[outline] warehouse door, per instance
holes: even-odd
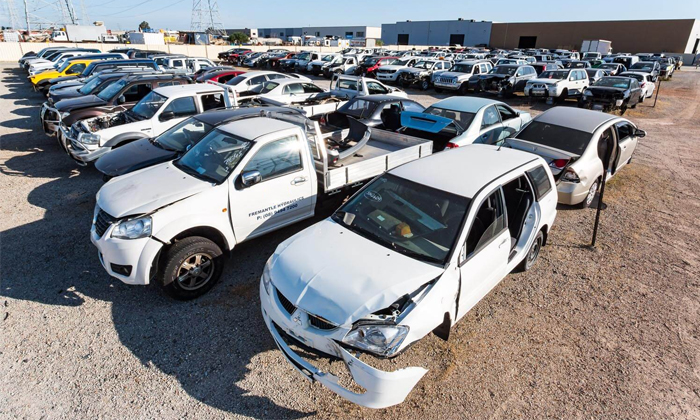
[[[518,48],[525,49],[530,48],[534,48],[536,47],[536,43],[537,37],[535,36],[520,36],[519,41]]]
[[[458,45],[462,46],[464,45],[465,35],[463,34],[451,34],[449,44],[452,46]]]
[[[398,34],[397,45],[409,45],[409,34]]]

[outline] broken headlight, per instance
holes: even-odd
[[[111,233],[111,237],[122,239],[137,239],[150,236],[152,228],[152,218],[148,216],[122,221],[117,224]]]
[[[78,141],[84,144],[89,145],[96,145],[98,144],[100,139],[100,135],[98,134],[86,133],[80,133],[78,137]]]
[[[384,324],[361,324],[356,326],[343,338],[342,342],[352,347],[385,357],[390,357],[396,352],[409,332],[409,327],[404,325]]]

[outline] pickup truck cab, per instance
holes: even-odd
[[[385,85],[382,82],[364,77],[343,75],[335,74],[331,82],[331,92],[341,95],[343,94],[350,98],[358,96],[373,95],[390,95],[398,97],[407,98],[407,93],[400,89]]]
[[[431,77],[434,72],[440,72],[450,70],[453,64],[449,61],[435,59],[424,59],[419,61],[412,67],[401,68],[397,73],[397,81],[400,87],[410,87],[416,84],[422,90],[426,90],[430,88],[431,84]]]
[[[313,216],[318,202],[329,196],[342,197],[339,192],[351,190],[386,171],[404,163],[431,154],[431,142],[414,142],[396,133],[376,137],[362,129],[348,137],[322,134],[318,125],[301,116],[270,113],[259,114],[216,127],[178,160],[150,167],[112,179],[99,190],[90,237],[99,251],[100,261],[109,274],[128,284],[146,285],[156,278],[168,294],[178,299],[196,298],[211,289],[223,271],[223,253],[234,249],[238,244]],[[350,150],[351,154],[340,163],[338,148]],[[362,149],[361,156],[352,151]]]
[[[263,319],[282,355],[300,374],[355,404],[376,409],[400,404],[428,371],[421,367],[407,367],[389,373],[371,366],[377,358],[400,358],[402,352],[432,332],[448,341],[451,328],[514,269],[527,270],[533,267],[556,217],[556,192],[551,174],[542,158],[529,153],[480,145],[471,145],[458,150],[438,154],[403,165],[377,178],[353,196],[330,217],[307,228],[281,243],[265,264],[259,288]],[[345,364],[357,387],[349,389],[331,373],[314,365],[317,361],[325,364],[332,358]],[[301,356],[314,353],[312,358]]]
[[[306,71],[311,74],[321,76],[319,75],[323,75],[323,70],[325,65],[330,64],[334,62],[334,60],[341,59],[342,55],[338,53],[328,53],[326,54],[322,54],[320,59],[309,62],[306,68]]]
[[[490,61],[486,60],[471,60],[458,62],[448,71],[433,73],[433,87],[438,94],[444,90],[457,91],[463,95],[469,92],[469,80],[476,75],[488,73],[493,67]]]
[[[351,69],[355,68],[358,64],[358,60],[356,56],[352,55],[346,55],[344,56],[336,57],[331,61],[323,65],[322,69],[324,77],[329,78],[334,74],[344,74]]]
[[[552,98],[561,101],[571,98],[579,98],[591,83],[585,69],[572,69],[567,69],[546,71],[542,73],[536,78],[529,80],[525,86],[524,91],[525,96],[532,98]]]
[[[166,72],[174,72],[186,74],[193,74],[203,69],[211,68],[216,66],[212,61],[207,58],[197,57],[183,57],[179,58],[170,58],[164,61],[163,67]]]
[[[151,91],[131,109],[91,118],[74,123],[69,130],[63,130],[63,135],[69,155],[80,164],[85,165],[96,160],[101,156],[113,149],[138,139],[157,136],[190,116],[210,110],[232,107],[231,102],[224,89],[217,86],[208,85],[181,85],[162,87]]]

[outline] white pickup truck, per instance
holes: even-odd
[[[90,118],[76,122],[68,129],[61,128],[69,154],[78,164],[85,165],[94,161],[107,152],[135,140],[157,136],[190,116],[213,109],[229,108],[233,105],[230,97],[222,87],[208,84],[193,84],[191,85],[175,85],[155,89],[143,98],[131,109]]]
[[[313,216],[318,203],[330,196],[337,198],[388,170],[408,162],[432,154],[432,142],[396,133],[373,131],[357,121],[344,131],[322,134],[318,124],[304,117],[270,112],[261,110],[261,114],[238,120],[215,128],[179,159],[110,179],[98,192],[90,240],[98,247],[100,260],[108,273],[127,284],[146,285],[156,278],[168,294],[177,299],[192,299],[204,294],[215,284],[223,270],[223,253],[234,249],[237,244]]]

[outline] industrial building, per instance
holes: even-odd
[[[458,19],[443,21],[408,21],[382,25],[382,40],[386,45],[449,46],[459,45],[466,46],[488,46],[492,48],[557,48],[579,50],[584,39],[603,39],[611,41],[614,51],[635,53],[640,52],[667,52],[683,54],[697,54],[700,50],[700,19],[605,21],[557,22],[505,23]]]
[[[382,24],[381,30],[383,42],[388,45],[440,45],[487,46],[490,41],[492,22],[459,19],[458,20],[436,21],[408,21],[389,24]]]
[[[371,39],[377,40],[382,38],[382,30],[380,27],[364,26],[345,26],[323,27],[308,26],[306,27],[280,28],[257,28],[258,38],[279,38],[285,40],[291,37],[308,37],[325,38],[334,37],[351,40],[356,39],[360,40]]]

